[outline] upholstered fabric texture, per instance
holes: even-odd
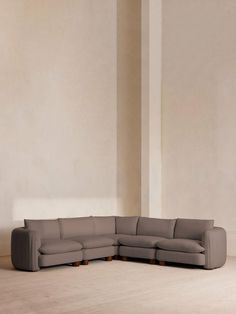
[[[173,238],[174,233],[174,229],[176,220],[174,219],[162,219],[154,218],[140,217],[138,222],[137,229],[137,235],[156,236],[158,236],[168,238]]]
[[[203,246],[200,245],[201,242],[197,240],[183,239],[166,239],[161,241],[160,240],[157,244],[157,247],[165,250],[176,251],[192,253],[200,253],[204,251],[205,250]]]
[[[112,238],[104,236],[99,236],[95,235],[97,236],[82,236],[74,237],[73,240],[78,242],[81,243],[83,248],[97,248],[102,247],[111,246],[114,244],[114,240]]]
[[[26,229],[33,230],[37,231],[41,239],[60,239],[60,230],[59,226],[58,219],[50,220],[31,220],[25,219],[24,221]]]
[[[116,255],[116,248],[113,246],[108,246],[106,247],[101,247],[88,249],[84,249],[83,252],[83,259],[86,260],[90,260],[95,259],[102,258],[110,256],[112,256]]]
[[[74,262],[81,261],[82,261],[83,257],[81,249],[80,251],[69,252],[56,254],[49,254],[45,255],[43,254],[39,255],[39,266],[41,267],[45,267],[55,265],[69,264]]]
[[[173,251],[161,250],[157,250],[156,255],[157,260],[162,261],[178,263],[182,263],[186,264],[202,266],[205,264],[205,255],[201,253],[190,253]]]
[[[132,217],[116,217],[116,233],[119,234],[136,235],[137,229],[137,225],[139,217],[135,216],[130,216]]]
[[[119,240],[124,237],[127,237],[127,235],[123,234],[103,234],[105,235],[101,235],[107,238],[111,238],[113,241],[113,245],[118,246],[120,244]]]
[[[144,248],[134,247],[124,246],[120,246],[119,251],[120,256],[136,258],[151,259],[155,259],[156,255],[156,249],[152,248]]]
[[[197,240],[201,240],[202,236],[203,235],[205,231],[210,230],[213,228],[214,224],[214,220],[210,220],[190,219],[186,219],[178,218],[176,222],[174,238],[183,238]]]
[[[40,253],[45,254],[55,254],[69,252],[78,251],[82,249],[82,245],[79,242],[70,240],[44,240],[46,241],[42,241],[42,244],[39,250]]]
[[[34,230],[30,230],[25,228],[17,228],[12,231],[11,240],[11,256],[12,264],[18,269],[32,271],[38,271],[39,269],[38,258],[39,254],[38,250],[41,245],[41,240],[38,233]]]
[[[114,234],[115,234],[116,229],[115,220],[115,216],[111,216],[105,217],[102,216],[98,217],[93,217],[94,222],[95,234],[97,235]]]
[[[146,236],[138,235],[136,236],[128,235],[123,237],[122,236],[119,240],[119,243],[122,245],[133,247],[148,248],[155,248],[159,242],[163,241],[166,238],[160,237]]]
[[[90,235],[94,235],[95,233],[94,222],[93,217],[80,217],[78,218],[59,218],[60,229],[61,233],[61,237],[64,239],[72,238],[78,236]]]
[[[219,227],[214,227],[214,228],[205,232],[202,237],[202,241],[205,249],[205,256],[206,260],[205,267],[207,269],[211,269],[219,267],[225,264],[227,253],[227,244],[226,233],[224,229]]]

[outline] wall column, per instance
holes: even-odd
[[[141,53],[142,55],[142,79],[141,130],[142,143],[141,154],[141,171],[142,175],[141,184],[141,214],[144,216],[161,217],[161,61],[162,39],[162,0],[142,0],[142,47]]]

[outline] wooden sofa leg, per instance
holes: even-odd
[[[88,265],[89,261],[87,260],[83,260],[82,264],[84,265]]]
[[[156,260],[154,259],[150,259],[149,262],[151,264],[155,264],[156,262]]]
[[[161,266],[165,266],[166,264],[166,262],[164,261],[159,261],[159,265]]]
[[[73,262],[72,265],[73,267],[77,267],[80,266],[80,261],[75,261],[77,262]]]
[[[121,256],[121,260],[123,261],[127,261],[129,259],[127,257],[123,256]]]
[[[105,257],[105,261],[112,261],[112,256],[107,256],[109,257]]]

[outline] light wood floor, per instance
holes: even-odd
[[[193,314],[197,313],[236,314],[236,258],[229,258],[225,267],[215,270],[208,271],[203,269],[168,266],[151,265],[143,263],[115,261],[110,262],[100,261],[91,262],[88,266],[82,266],[75,268],[69,266],[51,267],[35,273],[17,271],[12,268],[9,258],[0,258],[0,314],[24,314],[37,313],[48,314],[74,313],[78,314],[97,313],[107,313],[164,314]]]

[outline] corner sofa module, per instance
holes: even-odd
[[[124,258],[129,257],[147,259],[152,263],[154,263],[156,256],[156,247],[158,243],[167,238],[173,237],[174,230],[175,224],[175,219],[160,219],[143,217],[139,217],[136,223],[136,235],[127,237],[120,240],[120,255]]]
[[[81,261],[87,266],[89,260],[103,258],[108,261],[112,260],[112,256],[119,256],[123,259],[130,257],[147,259],[154,264],[156,260],[163,264],[166,262],[173,262],[198,265],[202,266],[206,269],[211,269],[223,266],[226,259],[226,234],[224,229],[219,227],[214,227],[214,220],[180,219],[164,219],[141,217],[134,216],[128,217],[101,216],[99,217],[91,217],[61,218],[49,220],[25,220],[25,226],[22,228],[17,228],[12,231],[11,248],[13,265],[19,270],[37,271],[41,268],[53,265],[70,264],[78,267]]]

